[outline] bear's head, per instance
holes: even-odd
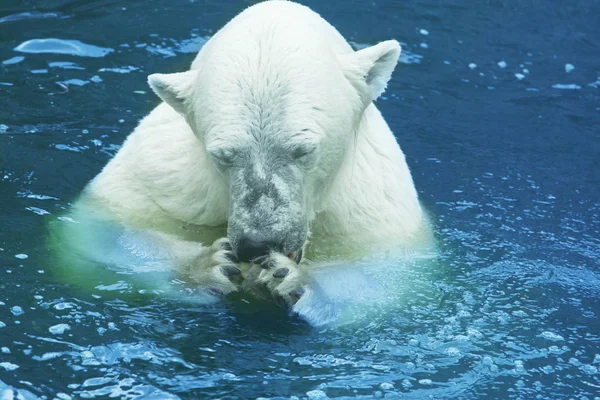
[[[182,73],[149,75],[149,84],[159,97],[184,116],[213,166],[213,171],[194,171],[206,175],[208,179],[222,179],[224,188],[229,194],[228,237],[239,259],[247,262],[273,251],[278,251],[298,261],[309,234],[311,221],[327,202],[328,191],[347,155],[354,151],[354,142],[364,111],[384,90],[396,64],[401,50],[398,42],[391,40],[355,52],[347,51],[342,56],[327,48],[325,43],[316,52],[314,46],[308,51],[295,47],[289,48],[267,44],[220,47],[209,42],[199,55],[193,69]]]

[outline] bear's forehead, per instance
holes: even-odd
[[[319,104],[317,99],[312,98],[315,93],[306,92],[305,87],[299,87],[285,82],[279,83],[268,79],[266,85],[254,85],[250,82],[231,84],[220,86],[218,102],[213,96],[209,101],[208,112],[206,116],[210,121],[210,130],[209,135],[224,138],[240,139],[246,136],[259,140],[270,140],[277,139],[283,141],[307,140],[316,139],[323,135],[320,122],[324,117],[326,104]]]
[[[257,124],[252,121],[241,121],[237,124],[228,123],[221,125],[215,125],[213,129],[206,133],[205,141],[207,145],[211,147],[238,148],[253,147],[257,145],[261,147],[296,147],[305,144],[318,144],[324,135],[316,129],[310,129],[311,124],[307,122],[295,125],[281,121],[265,122],[261,125]]]

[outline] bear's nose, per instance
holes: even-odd
[[[277,251],[281,252],[283,247],[279,241],[261,236],[252,236],[245,234],[238,240],[237,250],[236,254],[239,261],[244,262],[250,262],[256,258],[268,255],[272,251]]]

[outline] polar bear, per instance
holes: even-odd
[[[222,294],[259,286],[289,306],[296,304],[308,284],[307,270],[381,250],[410,248],[422,241],[428,225],[402,151],[373,101],[383,93],[399,58],[401,47],[394,39],[355,52],[336,29],[309,8],[292,2],[271,0],[250,7],[226,24],[202,48],[187,72],[149,75],[149,85],[163,102],[138,124],[116,155],[85,189],[75,208],[149,234],[153,247],[175,261],[178,274],[191,284]]]

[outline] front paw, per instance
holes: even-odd
[[[189,272],[191,280],[200,287],[215,295],[225,295],[237,290],[243,279],[238,261],[227,238],[223,238],[215,241],[211,247],[202,255],[196,261]]]
[[[260,269],[256,281],[267,289],[275,300],[288,308],[292,308],[297,301],[301,298],[305,291],[305,288],[308,283],[308,277],[301,267],[288,257],[278,253],[273,252],[269,256],[262,259],[259,265]]]

